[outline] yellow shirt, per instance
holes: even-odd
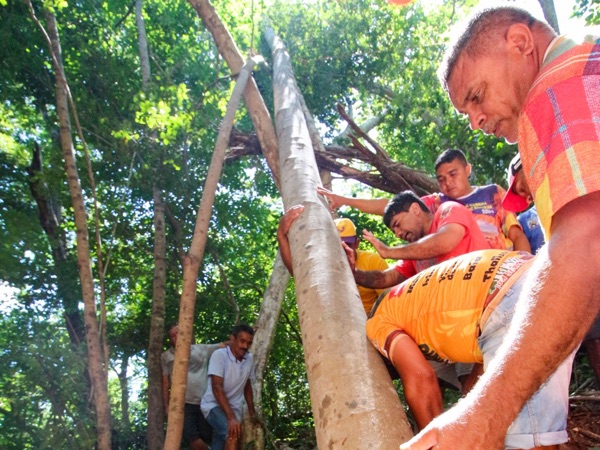
[[[384,271],[388,269],[388,264],[379,254],[360,250],[357,250],[356,263],[356,269],[363,271],[370,271],[377,270]],[[368,288],[361,286],[357,286],[360,297],[367,315],[370,313],[373,305],[381,293],[382,293],[386,290]]]
[[[381,302],[373,317],[367,321],[367,335],[375,347],[386,357],[390,343],[400,330],[409,335],[419,346],[426,358],[439,361],[460,362],[482,362],[482,355],[478,345],[478,324],[484,308],[501,287],[512,285],[518,277],[511,278],[520,267],[533,257],[528,253],[497,250],[484,250],[463,255],[427,269],[394,288]]]

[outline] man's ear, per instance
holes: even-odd
[[[415,202],[410,205],[409,211],[411,211],[411,213],[417,215],[421,213],[421,209],[418,203]]]
[[[470,176],[472,172],[472,166],[470,163],[466,165],[465,168],[467,175],[467,177],[471,177]]]
[[[526,24],[520,23],[516,23],[509,27],[506,33],[506,41],[507,49],[511,51],[516,52],[522,55],[529,55],[534,49],[534,42],[533,35],[530,29]]]

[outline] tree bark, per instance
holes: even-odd
[[[317,197],[316,188],[320,184],[316,162],[289,59],[281,42],[269,28],[264,34],[273,52],[275,113],[279,142],[283,197],[286,208],[296,204],[305,204],[304,213],[292,226],[289,234],[299,313],[318,448],[353,449],[363,448],[384,449],[395,449],[411,436],[410,427],[389,376],[379,355],[366,338],[365,329],[366,318],[344,253],[339,243],[339,236],[327,208]]]
[[[169,406],[167,433],[164,446],[165,450],[178,450],[180,444],[183,426],[183,418],[190,348],[192,339],[197,277],[200,265],[202,261],[206,244],[211,214],[218,182],[222,169],[230,134],[232,129],[236,111],[244,89],[250,77],[255,61],[251,58],[243,66],[227,106],[226,112],[220,128],[204,187],[200,206],[198,212],[191,245],[188,253],[183,259],[183,283],[178,324],[179,328],[173,370]]]
[[[407,188],[407,181],[410,185],[410,189],[414,190],[419,196],[438,191],[437,182],[422,171],[409,168],[400,162],[396,162],[387,157],[385,164],[386,169],[385,173],[380,173],[374,164],[378,157],[376,154],[366,155],[354,146],[343,147],[338,145],[324,146],[324,151],[320,151],[315,147],[315,156],[319,170],[332,172],[344,179],[353,179],[367,185],[385,192],[395,194]],[[260,147],[255,134],[245,134],[234,132],[230,142],[231,149],[226,159],[232,160],[248,155],[260,155]],[[358,161],[369,164],[373,167],[366,170],[358,170],[345,162]],[[384,164],[383,158],[381,162],[377,161],[378,164]]]
[[[85,338],[85,329],[81,312],[78,305],[81,299],[79,287],[77,283],[77,269],[73,261],[68,257],[65,233],[61,226],[61,206],[48,190],[48,186],[44,179],[42,159],[42,153],[40,147],[36,142],[31,164],[27,169],[29,177],[28,182],[32,195],[37,205],[39,221],[48,239],[51,248],[56,278],[57,292],[63,306],[66,326],[72,345],[79,346]]]
[[[153,191],[154,203],[154,266],[153,295],[149,342],[147,363],[148,369],[148,423],[147,438],[149,450],[158,450],[163,448],[164,442],[164,410],[162,398],[162,374],[160,358],[163,345],[165,310],[165,291],[167,266],[166,261],[165,210],[160,189],[154,185]]]
[[[255,129],[264,155],[271,170],[275,184],[280,190],[280,177],[277,136],[270,115],[253,77],[249,81],[244,94],[244,99]],[[227,29],[222,22],[211,3],[207,0],[187,0],[197,12],[207,29],[212,35],[218,50],[225,60],[234,75],[240,72],[244,60],[240,52]]]
[[[79,177],[71,134],[71,126],[68,105],[68,86],[62,64],[62,58],[58,30],[55,18],[51,11],[45,10],[45,16],[48,29],[50,49],[56,80],[56,98],[57,112],[60,124],[60,139],[71,198],[73,205],[76,230],[77,256],[84,306],[84,317],[88,355],[89,372],[92,385],[96,415],[96,423],[98,439],[97,446],[99,450],[111,450],[111,420],[105,367],[103,366],[94,290],[94,284],[89,247],[87,216]],[[36,17],[29,1],[29,7],[34,18]]]
[[[555,8],[554,4],[554,0],[538,0],[543,12],[544,16],[546,20],[549,24],[556,32],[560,34],[559,26]]]

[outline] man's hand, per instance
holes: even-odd
[[[328,200],[329,206],[332,211],[341,207],[345,205],[344,198],[345,197],[335,194],[331,191],[322,187],[317,187],[317,193],[324,196]]]
[[[356,268],[356,254],[354,250],[344,242],[342,240],[342,246],[345,252],[352,272],[354,273],[354,272]]]
[[[280,219],[278,230],[278,234],[282,234],[281,235],[286,237],[293,222],[300,216],[304,209],[304,205],[299,204],[291,207],[284,213]]]
[[[228,439],[236,440],[241,436],[242,428],[241,423],[235,418],[231,418],[233,419],[228,419]]]
[[[363,238],[372,244],[375,249],[379,254],[384,259],[389,257],[389,252],[390,248],[378,239],[369,231],[365,229],[363,232]]]
[[[468,406],[468,401],[463,400],[450,410],[436,418],[415,437],[400,446],[400,450],[428,450],[434,448],[438,450],[470,450],[474,449],[499,450],[504,448],[504,441],[506,430],[499,429],[493,423],[493,419],[486,424],[484,419],[476,414],[474,409]]]

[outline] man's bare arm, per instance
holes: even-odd
[[[292,224],[300,215],[304,209],[304,205],[296,205],[287,210],[280,219],[280,220],[277,232],[277,237],[279,245],[279,249],[282,260],[289,272],[293,275],[291,252],[289,242],[287,235]]]
[[[375,289],[383,289],[395,286],[406,280],[404,276],[393,267],[383,271],[366,271],[356,270],[353,272],[356,284],[365,287]]]
[[[169,398],[170,392],[169,388],[170,386],[170,379],[169,375],[163,375],[162,378],[162,391],[163,405],[166,417],[167,415],[168,417]]]
[[[253,397],[253,393],[251,383],[248,379],[244,387],[244,396],[247,404],[249,416],[252,418],[256,417],[255,406],[254,408]]]
[[[366,199],[347,197],[335,194],[333,192],[319,186],[316,191],[327,198],[330,208],[334,210],[343,206],[349,206],[365,213],[373,214],[383,216],[385,208],[390,200],[385,198]]]
[[[600,252],[600,223],[596,212],[600,210],[600,193],[594,193],[570,202],[554,215],[552,235],[548,245],[540,250],[528,282],[519,299],[513,322],[505,340],[491,364],[470,393],[455,407],[435,420],[421,433],[401,448],[415,450],[425,450],[435,445],[441,449],[503,448],[504,436],[507,429],[527,400],[579,344],[600,310],[600,274],[597,256]]]
[[[401,378],[406,400],[419,428],[422,429],[443,411],[443,401],[436,374],[433,368],[429,365],[415,341],[408,334],[402,333],[392,341],[390,352],[390,359]]]
[[[463,225],[455,223],[450,223],[440,228],[434,233],[423,237],[415,242],[396,247],[390,247],[384,244],[376,238],[373,234],[366,230],[363,231],[363,237],[370,242],[380,255],[383,258],[389,259],[420,260],[433,258],[447,254],[455,248],[463,238],[466,231]]]
[[[223,378],[216,375],[210,375],[210,380],[212,384],[213,393],[217,402],[227,417],[228,423],[228,435],[230,438],[237,439],[241,433],[241,426],[227,398],[223,384]]]
[[[513,242],[513,250],[524,251],[531,253],[531,248],[530,243],[523,231],[519,226],[514,225],[510,227],[507,237]]]

